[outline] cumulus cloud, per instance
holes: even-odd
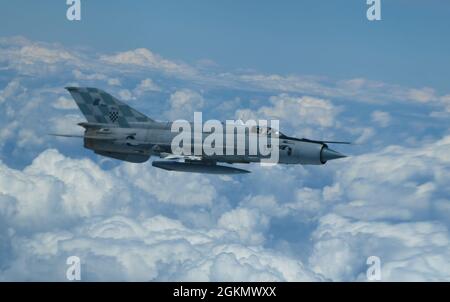
[[[83,117],[78,113],[76,114],[68,114],[61,116],[55,117],[50,119],[51,126],[47,134],[75,134],[82,135],[85,131],[80,127],[76,126],[77,124],[85,121]],[[66,140],[68,138],[59,138]]]
[[[190,181],[186,181],[185,175],[179,173],[175,173],[168,175],[164,171],[152,169],[145,165],[125,165],[119,168],[118,173],[122,173],[135,180],[134,185],[143,191],[157,198],[160,202],[176,204],[182,206],[187,206],[200,205],[207,206],[211,205],[217,193],[208,180],[200,176],[194,176]],[[169,189],[167,188],[177,188],[177,190]]]
[[[83,276],[87,276],[90,280],[117,280],[161,281],[168,280],[197,281],[239,281],[246,280],[255,281],[306,280],[311,281],[322,279],[306,268],[298,261],[257,247],[253,248],[246,247],[238,243],[227,243],[226,233],[207,231],[206,230],[193,232],[177,222],[162,216],[157,216],[139,221],[120,216],[115,216],[108,219],[88,223],[72,232],[47,232],[28,238],[14,239],[14,245],[18,252],[18,256],[0,276],[7,276],[9,280],[41,280],[40,272],[47,271],[46,276],[53,280],[62,280],[66,255],[77,254],[82,260]],[[35,268],[32,272],[24,273],[23,268],[27,266]]]
[[[72,110],[77,108],[76,104],[73,99],[71,99],[68,97],[61,96],[53,103],[53,107],[57,109],[66,110]]]
[[[120,79],[116,78],[111,78],[109,79],[108,79],[107,83],[109,84],[107,85],[114,86],[121,86],[121,82]]]
[[[15,255],[8,261],[7,268],[1,270],[1,280],[64,280],[65,258],[69,255],[77,255],[83,260],[85,275],[89,280],[213,280],[270,280],[321,280],[317,275],[303,266],[300,261],[263,248],[259,236],[255,231],[263,231],[267,224],[251,210],[242,209],[226,212],[218,221],[217,225],[209,228],[189,228],[179,221],[160,215],[144,215],[136,209],[139,199],[149,205],[155,202],[175,201],[177,196],[154,195],[154,190],[149,190],[148,195],[143,191],[136,194],[126,189],[143,175],[133,169],[138,165],[123,164],[111,173],[104,171],[90,160],[76,160],[65,157],[55,150],[48,150],[35,159],[31,165],[22,171],[11,169],[3,164],[0,170],[1,214],[12,231],[5,238]],[[191,185],[201,179],[200,175],[192,184],[170,182],[178,188],[177,192],[181,195],[192,190],[203,189],[187,199],[187,203],[203,197],[207,188],[211,186],[206,182],[196,188]],[[152,183],[145,175],[142,183]],[[32,268],[31,272],[22,270],[26,266]],[[159,182],[158,177],[152,177],[154,182]],[[137,182],[136,191],[142,186]],[[170,174],[163,177],[173,179]],[[229,274],[234,270],[239,274]],[[123,183],[126,178],[129,182]]]
[[[433,222],[397,223],[354,221],[332,214],[322,217],[320,223],[313,236],[315,242],[313,252],[309,261],[312,268],[317,272],[330,279],[341,281],[355,278],[362,281],[366,280],[366,273],[364,268],[364,260],[371,256],[378,256],[381,261],[382,281],[431,281],[448,280],[450,273],[447,263],[450,252],[448,248],[449,240],[449,234],[447,228],[441,224]]]
[[[306,96],[300,97],[285,94],[269,97],[270,105],[262,106],[255,110],[247,108],[236,110],[235,114],[236,118],[245,121],[251,119],[257,120],[261,119],[274,120],[279,120],[281,129],[288,128],[295,131],[294,135],[309,137],[317,137],[324,138],[323,130],[338,125],[336,118],[343,108],[336,106],[328,100]],[[330,138],[331,134],[327,130],[326,138]]]
[[[178,119],[193,120],[193,113],[202,109],[205,103],[203,96],[197,92],[190,89],[181,89],[171,94],[169,102],[170,102],[170,108],[165,115],[170,119],[176,120]]]
[[[448,218],[450,213],[448,205],[450,193],[446,184],[450,179],[448,171],[450,157],[444,152],[450,148],[450,138],[448,136],[428,145],[414,148],[390,146],[378,152],[357,156],[335,163],[333,180],[330,184],[319,189],[306,187],[299,189],[289,197],[274,195],[260,195],[247,198],[240,203],[247,208],[255,208],[266,215],[266,219],[281,219],[287,224],[291,216],[296,221],[317,221],[318,225],[311,234],[312,249],[308,256],[307,267],[324,278],[337,281],[356,280],[365,281],[367,266],[365,262],[369,256],[376,256],[381,259],[382,269],[382,281],[429,281],[448,280],[450,271],[444,268],[449,255],[448,244],[450,240],[448,229]]]
[[[147,92],[152,92],[150,91],[156,92],[161,91],[161,89],[158,85],[154,83],[152,79],[148,78],[146,78],[140,82],[134,90],[134,93],[139,96]]]
[[[17,80],[11,80],[4,89],[0,91],[0,103],[4,102],[9,98],[19,91],[20,87],[20,82]]]
[[[429,220],[439,190],[450,178],[446,168],[450,159],[444,151],[450,146],[450,138],[447,137],[429,146],[413,149],[390,147],[377,153],[359,156],[337,166],[333,183],[321,189],[299,188],[288,198],[276,194],[246,197],[236,209],[227,205],[214,209],[219,195],[210,179],[197,174],[186,180],[183,174],[169,173],[153,169],[148,165],[122,164],[109,171],[104,171],[92,161],[67,158],[55,150],[45,151],[22,171],[9,168],[3,164],[0,169],[0,214],[9,231],[2,235],[2,253],[13,255],[2,260],[0,279],[5,280],[64,280],[65,259],[72,254],[82,258],[84,277],[88,280],[105,280],[262,281],[365,280],[365,259],[374,254],[382,259],[382,280],[447,280],[450,274],[445,265],[448,254],[449,233],[444,223]],[[318,224],[311,236],[311,250],[305,262],[281,250],[265,248],[272,219],[282,218],[287,222],[289,216],[302,217],[304,222],[314,219]],[[159,205],[171,204],[181,208],[200,207],[220,210],[207,227],[194,227],[161,213]],[[167,188],[176,187],[176,191]]]
[[[176,63],[151,52],[153,51],[143,48],[117,53],[113,55],[101,55],[100,60],[109,64],[134,66],[148,68],[167,73],[179,75],[184,76],[193,75],[197,72],[191,67],[182,63]]]
[[[274,106],[271,108],[263,107],[260,111],[266,115],[295,121],[294,124],[298,123],[302,123],[321,126],[322,127],[329,127],[333,126],[335,122],[334,120],[339,110],[330,101],[309,97],[304,97],[300,98],[290,97],[287,95],[281,95],[276,97],[272,97],[271,101]]]
[[[118,94],[120,99],[126,101],[134,100],[136,98],[130,90],[126,89],[121,89]]]
[[[223,214],[218,221],[218,225],[223,228],[236,232],[242,242],[246,242],[250,244],[261,244],[264,239],[264,232],[267,227],[269,222],[268,218],[264,215],[253,209],[242,208],[238,208]]]
[[[388,219],[405,220],[421,220],[438,215],[435,203],[441,199],[448,199],[450,192],[445,184],[449,180],[450,176],[448,169],[450,158],[445,150],[450,149],[450,138],[448,136],[432,144],[413,149],[396,146],[390,146],[377,153],[373,153],[354,157],[346,168],[337,172],[336,177],[341,189],[345,193],[344,197],[347,202],[336,207],[340,214],[366,220]]]
[[[408,94],[411,100],[424,103],[436,100],[436,97],[434,89],[427,87],[426,88],[416,89],[410,89]]]
[[[280,94],[282,95],[270,97],[271,106],[264,106],[260,108],[255,112],[245,110],[239,110],[236,112],[237,118],[245,119],[262,117],[286,121],[296,126],[303,125],[311,125],[323,127],[332,127],[335,123],[335,118],[341,109],[335,107],[332,103],[326,100],[305,96],[306,97],[295,97],[285,94]]]
[[[91,216],[107,210],[107,203],[112,207],[115,200],[110,194],[119,194],[124,197],[120,190],[114,191],[113,184],[110,176],[88,160],[66,161],[64,157],[55,150],[50,150],[43,153],[38,157],[23,171],[12,170],[3,165],[2,170],[2,175],[0,183],[2,193],[16,199],[16,211],[11,218],[17,226],[25,228],[50,229],[71,218],[78,217]],[[130,199],[122,198],[123,203]],[[98,186],[102,190],[95,190]],[[44,218],[49,215],[53,218]],[[57,221],[54,225],[52,219]]]
[[[88,74],[86,74],[81,71],[77,69],[76,69],[72,72],[75,78],[75,79],[82,80],[104,80],[107,78],[106,75],[98,73]]]
[[[61,70],[67,65],[82,66],[83,62],[78,55],[57,44],[51,44],[39,42],[34,42],[22,37],[15,37],[11,38],[0,38],[0,62],[7,64],[8,68],[12,68],[21,74],[30,75],[49,73],[54,73]]]
[[[397,102],[412,102],[424,103],[437,100],[438,98],[433,88],[428,87],[422,88],[414,88],[404,87],[392,84],[375,81],[363,78],[358,78],[336,81],[322,77],[291,75],[286,76],[275,74],[228,74],[220,74],[219,78],[232,85],[241,87],[248,86],[270,91],[279,91],[285,93],[294,93],[314,95],[326,98],[336,98],[368,103],[376,103],[383,104],[394,101]]]

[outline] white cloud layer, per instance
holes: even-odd
[[[389,147],[379,153],[364,155],[348,160],[337,168],[334,183],[321,189],[303,188],[297,190],[292,199],[284,200],[278,197],[260,196],[245,198],[237,208],[224,207],[206,227],[189,227],[181,221],[159,213],[158,205],[172,204],[176,207],[217,210],[218,194],[212,182],[200,175],[185,177],[181,174],[169,174],[151,169],[150,165],[123,164],[109,171],[105,171],[91,161],[70,159],[53,150],[44,152],[22,171],[11,169],[3,164],[0,168],[0,215],[7,226],[3,248],[13,253],[13,257],[3,260],[0,277],[4,280],[63,280],[64,259],[71,254],[83,258],[86,279],[91,280],[163,280],[206,281],[229,280],[233,281],[320,280],[365,280],[364,260],[373,254],[382,259],[383,280],[423,280],[428,281],[449,280],[450,272],[445,265],[449,256],[449,235],[447,225],[437,220],[431,221],[432,211],[439,211],[447,223],[450,212],[444,212],[446,201],[439,200],[440,190],[450,179],[447,169],[450,158],[443,150],[450,148],[450,136],[429,146],[412,150],[399,147]],[[307,259],[303,260],[265,246],[272,219],[295,217],[303,221],[318,220],[318,226],[312,233],[312,249]],[[403,156],[403,162],[398,162],[399,154]],[[177,191],[169,190],[169,186],[176,187]]]
[[[48,150],[35,159],[31,165],[22,171],[14,170],[2,165],[0,171],[0,189],[2,221],[7,221],[9,226],[8,240],[15,254],[0,275],[1,280],[64,280],[64,274],[60,274],[65,264],[64,260],[67,255],[77,254],[84,261],[87,275],[92,280],[180,280],[294,280],[301,278],[308,280],[321,280],[315,274],[304,267],[300,261],[263,248],[260,244],[262,235],[254,232],[264,229],[269,221],[263,223],[254,211],[242,209],[225,212],[218,221],[217,225],[210,228],[188,228],[179,221],[158,214],[154,215],[139,211],[140,206],[149,207],[153,204],[173,202],[183,207],[203,206],[210,207],[214,197],[214,188],[201,176],[194,176],[187,183],[185,178],[155,172],[143,174],[142,166],[125,164],[109,172],[104,171],[90,160],[75,160],[65,157],[55,150]],[[176,187],[177,191],[167,196],[168,186]],[[23,271],[26,266],[32,267],[31,271]],[[143,186],[153,182],[155,186]],[[45,270],[45,277],[39,274]],[[173,182],[178,178],[180,183]],[[166,179],[172,180],[165,184]]]

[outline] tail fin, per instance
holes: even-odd
[[[143,122],[152,122],[154,121],[141,113],[135,110],[104,91],[96,88],[78,87],[66,87],[74,99],[83,114],[89,123],[95,123],[114,124],[123,127],[130,127],[130,123]]]

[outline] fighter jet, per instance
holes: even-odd
[[[102,156],[133,163],[145,163],[152,155],[162,160],[153,160],[152,166],[170,171],[218,174],[232,174],[251,173],[247,170],[229,166],[233,164],[248,164],[262,161],[267,156],[259,153],[250,154],[248,148],[240,153],[229,155],[228,153],[207,155],[204,151],[198,155],[191,155],[175,154],[172,150],[172,142],[175,136],[180,134],[173,130],[173,122],[166,122],[156,121],[137,111],[101,89],[84,87],[66,87],[78,106],[87,121],[77,124],[85,129],[84,135],[56,134],[52,135],[67,137],[81,137],[84,141],[84,147]],[[255,126],[243,133],[247,142],[251,135],[266,136],[272,141],[276,141],[278,149],[278,164],[322,165],[331,160],[347,157],[346,156],[329,148],[327,144],[351,144],[347,142],[310,140],[312,139],[290,137],[270,127]],[[202,130],[201,141],[209,134]],[[229,142],[224,140],[224,150]],[[231,148],[236,148],[236,140]]]

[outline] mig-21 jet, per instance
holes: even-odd
[[[57,136],[70,137],[81,137],[84,141],[84,147],[92,150],[99,155],[127,162],[138,163],[146,162],[152,156],[160,158],[151,163],[154,167],[172,171],[192,172],[216,174],[232,174],[249,173],[249,171],[230,166],[234,164],[262,163],[273,155],[268,155],[267,149],[276,154],[276,164],[324,165],[327,161],[346,157],[342,154],[329,148],[327,144],[350,144],[346,142],[311,140],[312,139],[290,137],[269,126],[253,125],[254,126],[236,124],[233,133],[237,132],[242,134],[230,139],[224,134],[210,142],[209,148],[216,152],[208,151],[204,144],[211,134],[211,128],[206,131],[202,126],[199,130],[195,130],[195,126],[188,131],[193,138],[179,144],[180,149],[191,151],[195,149],[199,152],[174,152],[174,141],[180,133],[180,127],[171,122],[156,121],[137,111],[108,93],[98,88],[76,87],[66,87],[87,121],[78,124],[85,129],[84,135],[53,134]],[[257,148],[252,151],[249,147],[253,137],[266,139],[266,151],[262,151]],[[239,128],[246,128],[240,133]]]

